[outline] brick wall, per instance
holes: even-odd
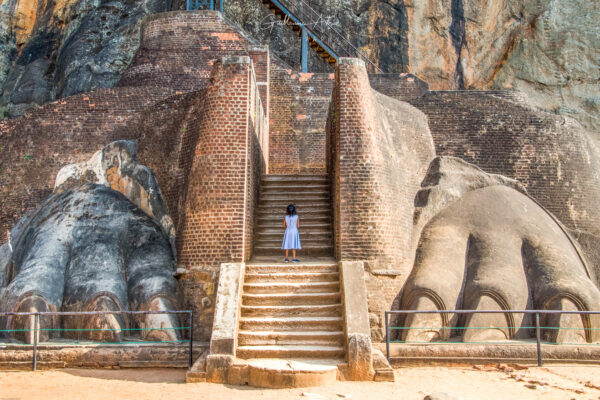
[[[410,249],[414,196],[429,163],[435,155],[425,116],[412,106],[383,95],[371,89],[364,64],[356,59],[342,59],[337,68],[333,99],[328,119],[328,127],[331,143],[329,170],[332,177],[332,187],[334,210],[335,253],[339,260],[363,260],[369,270],[408,270],[411,258]]]
[[[428,116],[430,128],[438,155],[449,155],[459,157],[480,167],[487,172],[500,174],[517,179],[524,184],[530,194],[559,219],[571,232],[580,243],[590,264],[596,267],[596,281],[600,284],[600,250],[594,240],[600,233],[600,212],[596,206],[600,201],[600,189],[597,176],[600,164],[581,126],[573,120],[564,117],[537,111],[522,101],[520,95],[509,92],[447,91],[435,91],[409,101]]]
[[[324,174],[326,170],[326,140],[325,127],[334,79],[333,74],[301,74],[272,63],[270,75],[270,139],[269,174]]]

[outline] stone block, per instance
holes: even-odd
[[[347,377],[351,380],[372,380],[374,372],[372,365],[372,351],[368,307],[366,289],[364,278],[364,267],[362,262],[341,261],[340,264],[340,275],[345,313],[345,321],[346,343],[348,366]]]
[[[240,311],[240,297],[243,284],[245,269],[245,263],[224,263],[221,266],[213,324],[213,328],[210,346],[210,351],[212,355],[223,354],[234,356],[237,344],[237,338],[238,322]]]
[[[218,354],[214,355],[212,354],[207,357],[206,364],[206,381],[214,383],[228,383],[228,372],[230,368],[234,361],[234,357],[230,355],[220,355]]]

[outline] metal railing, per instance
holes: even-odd
[[[374,70],[372,72],[385,73],[379,67],[357,48],[325,18],[304,0],[267,0],[275,5],[291,19],[290,23],[295,24],[307,30],[312,39],[337,60],[340,57],[356,57],[361,59]]]
[[[34,372],[37,368],[37,361],[39,341],[39,336],[41,332],[76,332],[80,333],[87,332],[110,331],[123,331],[132,333],[150,330],[169,330],[188,331],[188,339],[175,340],[171,341],[131,341],[127,342],[85,341],[86,343],[90,342],[108,344],[144,344],[187,343],[188,347],[188,363],[190,368],[193,363],[193,320],[194,316],[192,310],[166,310],[164,311],[100,311],[78,312],[0,312],[0,318],[5,317],[34,317],[33,329],[0,329],[0,335],[8,333],[9,334],[19,332],[33,332],[33,343],[19,343],[19,345],[32,346],[33,355],[32,366]],[[40,317],[48,317],[69,316],[73,317],[97,315],[147,315],[150,314],[188,315],[188,326],[166,328],[162,327],[158,328],[121,328],[117,329],[105,328],[46,328],[40,327]],[[49,342],[43,345],[50,345],[63,346],[73,344],[81,344],[78,340],[70,343],[66,342],[55,343]]]
[[[397,330],[401,331],[416,330],[446,330],[450,331],[455,330],[464,331],[470,329],[535,329],[537,361],[538,367],[543,365],[541,345],[559,345],[571,344],[580,345],[580,343],[567,343],[545,342],[541,341],[541,330],[563,330],[574,329],[587,331],[600,330],[600,327],[584,326],[580,328],[573,328],[554,326],[542,326],[540,322],[540,315],[573,314],[583,316],[596,315],[600,314],[600,311],[574,311],[552,310],[393,310],[385,312],[386,354],[388,361],[390,360],[390,343],[419,344],[427,344],[425,343],[438,344],[448,343],[457,344],[501,344],[495,341],[471,343],[473,342],[447,341],[432,341],[428,342],[418,341],[391,340],[390,335],[391,331]],[[390,315],[409,315],[411,314],[510,314],[530,314],[534,315],[535,326],[505,326],[497,327],[493,326],[479,327],[444,326],[436,327],[390,326]],[[510,343],[506,342],[501,342],[505,344],[514,344],[519,343],[511,339]]]
[[[308,34],[307,35],[337,61],[339,57],[357,57],[364,61],[367,66],[375,73],[385,73],[382,69],[355,46],[325,18],[304,0],[263,0],[269,2],[276,6],[286,16],[282,23],[288,25],[296,25]],[[202,9],[215,10],[215,0],[186,0],[186,10],[191,11],[196,11]],[[218,8],[223,15],[224,0],[219,0]]]

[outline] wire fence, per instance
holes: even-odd
[[[542,345],[555,345],[600,346],[600,342],[592,342],[591,338],[594,331],[599,331],[600,327],[594,327],[590,322],[590,317],[594,315],[600,315],[600,311],[574,311],[552,310],[394,310],[385,312],[386,346],[386,358],[390,361],[390,344],[394,343],[407,344],[448,344],[452,345],[461,344],[490,345],[509,344],[513,345],[519,343],[513,339],[504,340],[467,341],[461,340],[467,330],[502,330],[508,333],[510,338],[516,332],[535,332],[531,337],[535,338],[538,367],[543,365],[542,354]],[[459,317],[474,314],[505,314],[507,321],[514,321],[513,315],[518,314],[530,316],[529,320],[523,317],[522,323],[506,324],[506,326],[460,326]],[[441,326],[406,326],[402,318],[417,314],[438,314],[443,322]],[[561,341],[542,340],[542,333],[546,333],[546,336],[555,336],[560,331],[576,331],[583,332],[586,339],[585,343],[580,342],[572,343]],[[551,317],[559,317],[563,315],[578,315],[581,319],[582,324],[578,327],[564,327],[545,324],[557,321]],[[402,340],[407,336],[409,331],[419,331],[438,332],[443,333],[430,340]],[[392,315],[396,317],[392,323],[391,319]]]
[[[31,346],[33,354],[32,369],[37,370],[38,349],[39,345],[61,347],[66,345],[81,344],[96,344],[100,343],[114,345],[136,344],[161,345],[168,344],[175,345],[187,344],[189,356],[188,363],[191,368],[193,361],[193,334],[194,316],[192,310],[165,310],[163,311],[100,311],[78,312],[0,312],[0,328],[23,324],[7,323],[9,319],[18,319],[29,318],[29,328],[0,329],[0,345],[4,339],[14,338],[6,344],[15,344],[14,337],[24,339],[16,343],[22,346]],[[84,328],[72,326],[81,326],[82,318],[100,315],[109,315],[122,318],[119,324],[125,327],[112,328],[96,327]],[[160,326],[142,326],[147,324],[140,323],[139,318],[151,315],[166,315],[175,316],[178,326],[165,326],[159,320]],[[151,332],[165,333],[166,339],[148,335]],[[56,321],[61,316],[60,327]],[[122,317],[130,317],[127,322]],[[46,337],[45,343],[40,341]]]

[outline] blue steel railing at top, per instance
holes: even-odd
[[[207,8],[211,10],[215,10],[215,0],[186,0],[186,10],[191,11],[196,11]],[[223,0],[219,0],[219,10],[222,14],[223,10]]]
[[[274,5],[286,16],[283,23],[299,26],[302,32],[301,39],[302,43],[301,58],[302,72],[307,72],[308,57],[307,55],[309,38],[313,41],[328,54],[337,61],[341,57],[353,57],[360,58],[372,72],[379,73],[385,73],[380,68],[355,46],[325,18],[313,8],[305,0],[263,0],[263,2],[268,2]],[[187,0],[186,6],[187,10],[215,9],[215,0]],[[223,14],[223,0],[219,0],[219,11]]]
[[[535,325],[530,327],[518,326],[501,328],[535,329],[536,335],[537,360],[538,366],[543,366],[541,347],[542,344],[559,344],[555,343],[542,342],[541,337],[541,330],[566,330],[575,328],[540,326],[540,314],[544,315],[555,314],[572,314],[584,316],[595,315],[599,315],[600,311],[574,311],[552,310],[393,310],[385,312],[386,350],[386,357],[390,361],[390,343],[421,344],[432,344],[449,343],[444,341],[426,342],[420,342],[391,340],[390,335],[390,331],[395,330],[432,330],[432,327],[422,327],[390,326],[389,315],[429,314],[477,314],[481,313],[486,314],[533,314]],[[494,329],[494,326],[484,327],[467,327],[443,326],[434,329],[447,330],[490,329]],[[600,329],[597,327],[587,327],[583,327],[574,329],[581,329],[587,332]],[[450,342],[454,344],[462,343],[467,344],[485,344],[481,342],[474,343],[464,342]],[[491,341],[490,344],[498,344],[498,342]],[[577,344],[575,343],[560,343],[563,344]]]
[[[325,18],[304,0],[266,0],[274,4],[296,24],[303,30],[307,32],[309,36],[336,60],[340,57],[354,57],[359,58],[364,61],[366,65],[376,73],[385,73],[381,69],[354,45]]]

